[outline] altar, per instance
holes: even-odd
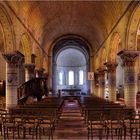
[[[80,95],[81,91],[81,89],[75,89],[77,88],[73,89],[62,89],[61,92],[68,96],[73,96]]]

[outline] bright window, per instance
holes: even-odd
[[[68,84],[70,85],[74,85],[74,72],[73,71],[69,71],[68,76]]]
[[[79,85],[83,85],[84,81],[84,79],[83,70],[80,70],[79,73]]]

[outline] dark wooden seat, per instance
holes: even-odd
[[[104,123],[102,119],[102,112],[98,110],[92,110],[88,111],[87,121],[88,135],[88,139],[91,139],[89,138],[93,139],[93,134],[98,134],[98,136],[101,140],[102,136],[104,127]]]
[[[4,139],[9,138],[9,135],[11,131],[12,133],[13,140],[15,137],[16,132],[18,135],[18,139],[19,137],[19,133],[18,129],[19,131],[18,126],[15,122],[15,118],[10,114],[5,114],[3,115],[2,116],[2,121],[3,127]]]

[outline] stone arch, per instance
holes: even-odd
[[[99,69],[99,59],[98,54],[95,58],[94,69],[94,70],[96,73],[97,69]]]
[[[101,65],[100,64],[101,68],[105,68],[105,67],[104,63],[105,64],[107,60],[107,53],[105,48],[102,48],[101,55],[101,60],[100,61],[102,62],[100,63]]]
[[[79,47],[82,51],[82,48],[84,51],[84,49],[88,51],[88,55],[89,57],[91,56],[92,58],[93,54],[93,48],[92,48],[90,43],[84,38],[78,35],[72,34],[65,34],[67,35],[63,35],[55,39],[50,46],[48,50],[48,65],[51,66],[52,66],[54,62],[53,55],[55,46],[56,46],[63,43],[69,41],[67,42],[71,43],[69,42],[74,43],[72,40],[73,40],[79,44],[81,44],[82,42],[81,48]],[[49,87],[52,87],[53,83],[52,77],[53,73],[51,72],[53,72],[53,68],[51,67],[49,67],[48,70],[48,77],[49,75],[48,80]],[[58,49],[56,47],[55,52],[59,49],[59,48],[58,46]],[[87,46],[86,47],[86,48],[83,47]],[[89,58],[88,59],[89,61]],[[91,65],[90,66],[91,68]]]
[[[78,70],[82,69],[84,72],[84,80],[85,84],[84,84],[79,87],[78,82],[78,76],[77,74],[77,79],[75,75],[74,81],[75,81],[73,86],[74,86],[81,89],[81,92],[84,92],[85,94],[89,94],[89,81],[85,78],[90,67],[90,60],[89,62],[90,56],[90,50],[87,41],[80,37],[75,35],[65,35],[67,36],[62,36],[56,40],[54,42],[53,46],[50,46],[54,49],[50,48],[50,55],[52,50],[52,59],[53,60],[49,60],[49,64],[52,61],[51,67],[49,69],[49,75],[48,79],[50,84],[50,88],[52,86],[54,90],[54,93],[56,93],[58,88],[59,88],[58,81],[56,80],[57,76],[57,69],[60,70],[60,67],[57,60],[59,55],[63,52],[65,53],[63,54],[68,54],[68,52],[66,51],[73,50],[74,54],[71,54],[71,56],[75,54],[76,52],[79,54],[83,55],[83,57],[81,57],[85,59],[85,64],[81,65],[78,66],[78,65],[74,63],[71,63],[76,65],[70,66],[72,65],[66,66],[63,65],[64,69],[65,77],[69,77],[68,76],[68,72],[70,69],[74,70],[74,73],[78,73]],[[65,78],[66,86],[68,88],[70,88],[70,85],[69,87],[67,78]],[[76,58],[76,55],[71,58],[75,57],[76,60],[79,61],[76,59],[79,55]],[[73,59],[71,59],[72,61],[73,62]],[[69,59],[70,61],[70,56]],[[50,59],[50,57],[48,58]],[[50,70],[51,69],[53,70]]]
[[[10,17],[6,11],[6,8],[5,10],[4,5],[0,4],[0,23],[2,28],[4,39],[4,52],[9,52],[7,53],[12,52],[17,49],[14,49],[17,47],[15,47],[16,45],[14,35],[14,30],[12,25],[13,25]]]
[[[137,50],[140,51],[140,34],[138,34],[137,41]],[[140,25],[139,27],[139,33],[140,31]]]
[[[109,61],[112,63],[116,63],[116,59],[118,51],[118,49],[121,39],[120,41],[120,36],[118,32],[117,32],[113,33],[113,34],[111,38],[110,46],[110,50],[109,53],[110,51],[109,56]]]
[[[49,74],[48,73],[48,61],[47,57],[44,57],[43,62],[43,68],[45,69],[45,73]]]
[[[53,49],[57,42],[60,42],[60,40],[65,40],[69,38],[69,39],[73,39],[80,40],[84,42],[86,44],[87,48],[88,49],[90,54],[88,55],[93,56],[93,51],[90,43],[84,38],[78,35],[72,34],[66,34],[68,35],[63,35],[55,39],[53,43],[51,45],[48,51],[49,56],[51,56],[53,52]]]
[[[31,41],[29,35],[26,33],[24,33],[21,38],[21,44],[23,48],[23,53],[25,57],[25,63],[31,63]]]
[[[36,69],[38,69],[38,70],[43,68],[43,60],[41,51],[37,46],[35,49],[36,60],[35,61]]]
[[[138,3],[131,16],[128,24],[127,33],[126,42],[126,46],[127,50],[137,50],[137,32],[139,27],[140,21],[140,3]]]

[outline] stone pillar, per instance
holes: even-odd
[[[18,85],[19,85],[23,84],[25,81],[25,74],[24,63],[23,65],[24,61],[24,57],[21,57],[23,58],[19,61],[18,70],[18,78],[19,76]]]
[[[34,73],[35,68],[35,64],[33,63],[31,64],[24,64],[25,70],[25,80],[26,82],[34,78],[35,76],[35,71]]]
[[[124,83],[124,97],[126,106],[130,107],[131,108],[136,109],[136,101],[137,85],[137,78],[135,66],[135,60],[138,55],[139,52],[135,51],[122,51],[118,53],[123,61],[124,71],[124,78],[125,76]]]
[[[94,74],[95,87],[94,85],[95,89],[95,96],[98,96],[99,98],[99,79],[98,78],[99,76],[97,72],[95,73]]]
[[[44,70],[46,69],[41,68],[43,69],[36,69],[36,78],[40,78],[44,77]]]
[[[98,74],[99,88],[99,97],[105,99],[105,70],[101,69],[98,70]]]
[[[109,96],[109,100],[113,102],[117,101],[116,100],[116,70],[117,64],[116,63],[112,64],[110,63],[106,63],[107,70],[108,74],[108,82]]]
[[[44,72],[43,75],[44,78],[48,78],[48,73],[46,72]]]
[[[138,94],[140,94],[140,72],[138,75]]]
[[[52,78],[53,82],[52,89],[53,89],[52,94],[54,94],[54,95],[58,93],[57,80],[56,81],[57,77],[57,64],[55,63],[53,63],[53,69]]]
[[[18,76],[18,63],[21,58],[22,57],[15,52],[11,53],[4,53],[3,56],[5,58],[6,62],[6,108],[8,109],[16,106],[17,104],[17,95],[18,81],[19,77]]]

